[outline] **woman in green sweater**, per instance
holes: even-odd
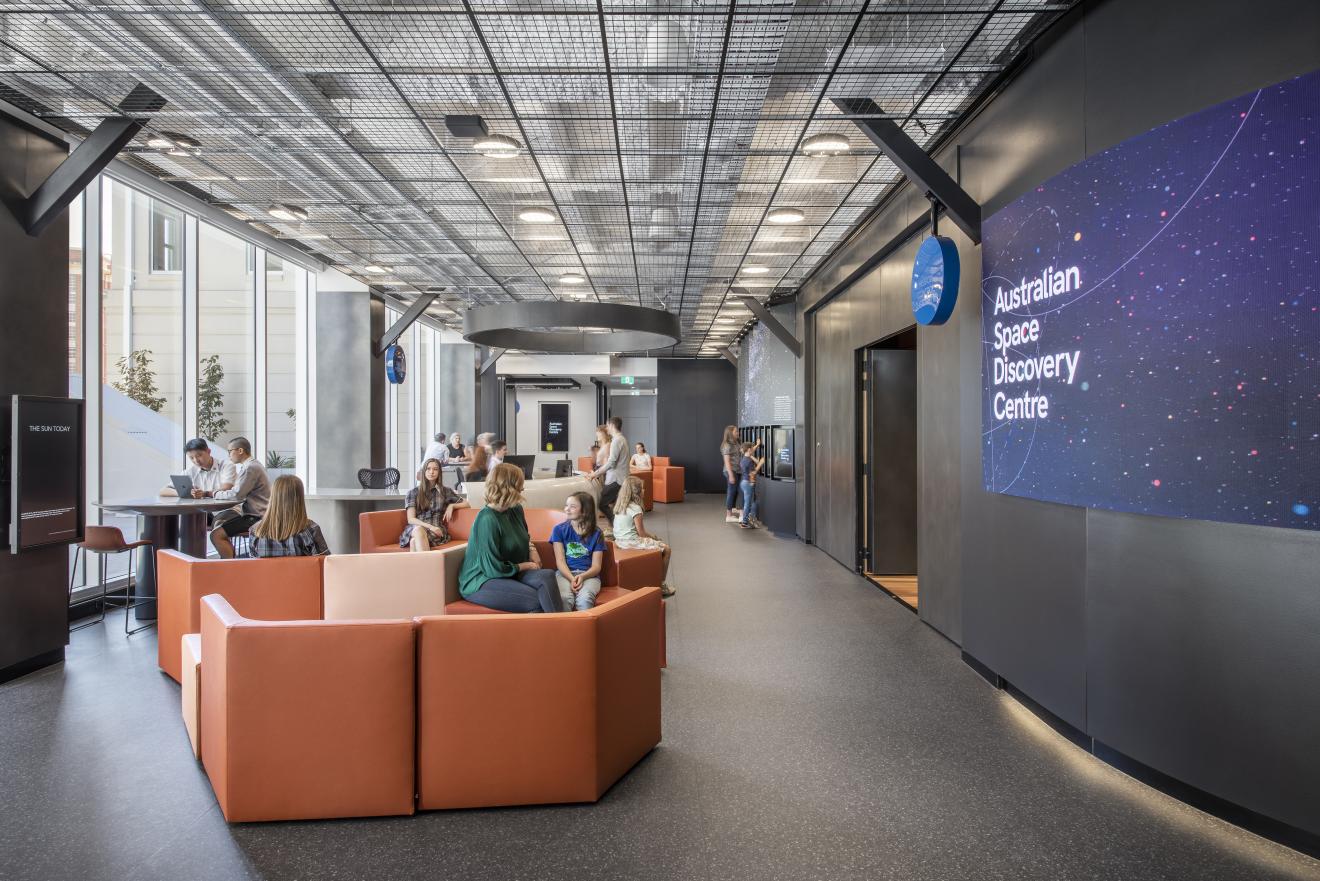
[[[559,612],[563,610],[554,571],[541,568],[538,552],[530,539],[521,503],[525,476],[521,468],[510,464],[499,464],[488,474],[485,484],[485,507],[479,512],[471,529],[459,578],[460,593],[467,601],[492,609],[509,612]]]

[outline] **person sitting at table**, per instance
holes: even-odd
[[[446,442],[447,435],[443,431],[434,435],[433,439],[426,447],[417,471],[419,478],[427,460],[436,459],[441,463],[442,467],[449,460],[449,451]]]
[[[643,443],[638,442],[634,445],[635,451],[630,460],[630,465],[632,469],[639,470],[652,470],[652,460]]]
[[[469,503],[455,492],[443,485],[441,461],[431,457],[422,466],[419,484],[407,492],[405,503],[407,524],[399,537],[399,546],[415,552],[421,552],[446,543],[450,540],[448,525],[457,511],[469,507]]]
[[[236,437],[228,444],[228,453],[237,470],[236,484],[230,489],[216,491],[212,496],[217,499],[233,499],[240,503],[233,508],[216,515],[213,528],[210,535],[212,543],[222,558],[230,559],[235,556],[232,540],[234,536],[247,534],[253,526],[265,516],[271,497],[271,483],[263,465],[253,458],[250,441],[243,437]]]
[[[468,449],[468,468],[464,475],[464,482],[472,481],[481,482],[486,480],[487,476],[488,454],[483,446],[476,444]]]
[[[474,440],[474,445],[485,449],[489,455],[492,441],[496,438],[494,432],[483,432],[478,434]]]
[[[460,460],[465,458],[465,451],[461,436],[459,432],[454,432],[449,436],[448,445],[449,461]]]
[[[307,516],[303,482],[295,475],[280,475],[274,482],[266,515],[250,529],[252,540],[249,555],[256,558],[329,555],[330,551],[319,526]]]
[[[185,455],[189,463],[184,472],[190,479],[193,487],[192,498],[209,498],[217,491],[231,489],[236,481],[236,469],[233,463],[216,458],[211,452],[209,444],[204,438],[193,438],[185,444]],[[159,495],[163,497],[177,497],[177,493],[171,484],[160,489]]]
[[[459,576],[460,593],[468,601],[487,608],[508,612],[561,612],[563,608],[554,570],[542,569],[538,553],[529,535],[523,510],[524,475],[521,469],[511,464],[500,464],[492,470],[485,484],[485,506],[478,514],[472,526]]]

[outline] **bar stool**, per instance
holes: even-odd
[[[129,552],[127,593],[124,598],[125,622],[125,634],[130,635],[153,626],[154,620],[130,630],[129,625],[130,611],[145,603],[137,601],[135,593],[136,582],[133,577],[133,551],[145,546],[152,546],[153,542],[147,538],[126,544],[121,530],[116,527],[90,526],[86,527],[85,539],[80,545],[81,549],[99,554],[99,582],[101,606],[100,618],[70,628],[70,632],[105,621],[105,608],[109,601],[107,589],[107,555]],[[77,560],[75,559],[69,590],[71,598],[76,577]],[[153,551],[151,558],[154,575],[155,569],[155,556]]]

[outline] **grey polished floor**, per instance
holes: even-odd
[[[724,526],[716,497],[693,496],[684,505],[657,506],[653,527],[674,542],[677,597],[669,604],[669,668],[664,675],[664,742],[596,805],[431,813],[410,818],[227,826],[191,753],[179,718],[177,686],[155,669],[154,630],[125,640],[120,616],[75,635],[65,664],[0,687],[0,879],[585,879],[1051,879],[1320,879],[1320,864],[1215,820],[1138,784],[1073,747],[965,667],[956,648],[895,602],[807,545]],[[553,746],[529,737],[527,746],[554,762]]]

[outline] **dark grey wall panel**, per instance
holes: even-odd
[[[1120,751],[1190,784],[1275,818],[1320,833],[1315,797],[1320,769],[1310,735],[1320,728],[1320,666],[1315,655],[1320,551],[1310,535],[1232,525],[1149,519],[986,494],[981,485],[980,404],[979,251],[956,234],[964,266],[962,298],[953,322],[959,344],[959,406],[925,404],[933,398],[923,384],[922,441],[957,431],[959,446],[963,647],[1047,709]],[[1283,0],[1244,4],[1190,0],[1086,2],[1035,47],[1033,62],[957,134],[963,185],[991,212],[1084,157],[1158,125],[1267,84],[1320,67],[1320,3]],[[919,206],[910,192],[876,217],[801,289],[806,309],[913,217]],[[922,383],[945,365],[932,348],[919,349]],[[926,518],[938,503],[923,485],[922,539],[935,528]],[[927,613],[927,547],[922,541],[922,608]],[[829,397],[830,390],[804,376],[803,387]],[[828,497],[830,491],[812,486],[812,497]],[[826,470],[808,477],[836,479]],[[817,332],[814,344],[834,340]],[[951,147],[940,158],[948,168]]]
[[[656,423],[657,440],[655,454],[670,457],[671,463],[685,467],[685,489],[689,492],[724,493],[727,481],[723,474],[719,447],[724,427],[737,421],[737,378],[734,366],[723,359],[659,359],[657,376]]]
[[[1088,512],[1087,602],[1089,722],[1091,735],[1120,752],[1216,795],[1301,828],[1320,830],[1320,760],[1316,752],[1320,721],[1320,534],[1271,528],[1157,518],[1093,510]]]
[[[68,396],[68,216],[66,211],[36,238],[27,235],[6,207],[0,208],[0,313],[7,317],[0,353],[0,395],[22,394]],[[0,682],[5,670],[38,657],[61,652],[67,641],[68,550],[64,545],[12,554],[0,549]],[[25,199],[67,155],[67,147],[0,114],[0,200]]]

